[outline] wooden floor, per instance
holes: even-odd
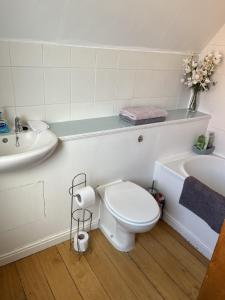
[[[114,249],[103,236],[99,230],[92,231],[92,246],[90,251],[79,259],[77,254],[69,250],[69,241],[65,242],[0,268],[0,300],[14,299],[18,300],[39,299],[79,300],[77,299],[97,300],[118,299],[122,300],[143,299],[151,299],[155,300],[166,299],[177,300],[196,299],[209,262],[192,247],[176,232],[163,222],[159,222],[157,226],[150,232],[138,235],[135,249],[128,253],[122,253]]]

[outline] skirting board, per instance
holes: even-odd
[[[213,251],[204,244],[192,233],[185,227],[179,222],[171,216],[165,211],[164,210],[163,219],[166,223],[167,223],[179,233],[194,247],[201,253],[206,257],[210,260],[213,253]]]
[[[20,248],[14,250],[10,252],[4,254],[0,256],[0,266],[7,264],[25,257],[45,249],[65,241],[69,239],[70,233],[69,229],[49,236],[42,239],[26,245]],[[92,227],[92,229],[97,229],[98,227],[98,220],[93,220]]]

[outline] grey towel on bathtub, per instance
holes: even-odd
[[[225,197],[218,193],[213,190],[195,178],[191,176],[185,179],[182,192],[180,198],[179,203],[185,207],[190,210],[201,218],[215,231],[219,233],[225,218]]]

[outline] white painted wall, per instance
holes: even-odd
[[[209,124],[209,130],[214,131],[216,135],[215,146],[216,144],[216,152],[220,154],[225,155],[225,24],[223,26],[209,43],[203,51],[202,50],[201,56],[203,56],[208,52],[217,50],[222,53],[223,57],[223,61],[216,71],[214,77],[217,83],[216,86],[212,87],[209,92],[205,93],[201,93],[200,100],[200,105],[199,110],[205,112],[209,113],[212,117],[212,118]]]
[[[80,139],[66,142],[61,142],[56,152],[50,158],[40,165],[9,172],[0,173],[0,216],[4,213],[4,230],[0,230],[0,264],[15,260],[68,238],[68,233],[70,218],[70,198],[67,192],[73,176],[80,172],[86,172],[88,181],[93,187],[119,178],[131,180],[143,186],[151,185],[155,160],[160,158],[190,151],[191,145],[198,135],[205,131],[208,125],[208,118],[206,118],[174,123],[142,129],[135,128],[135,130],[107,135]],[[93,208],[95,226],[98,220],[98,203]],[[143,143],[138,143],[138,137],[141,133],[144,138]],[[33,203],[36,203],[36,207],[31,204],[31,197]],[[35,195],[35,199],[32,198],[32,191]]]
[[[49,122],[98,117],[117,114],[124,105],[153,104],[169,108],[175,108],[182,94],[182,86],[180,82],[183,54],[168,52],[145,52],[114,49],[90,48],[75,47],[36,43],[8,42],[0,42],[0,107],[4,109],[6,118],[12,121],[16,115],[25,119],[41,119]]]
[[[49,41],[63,43],[71,43],[77,45],[109,45],[131,47],[143,47],[176,50],[181,50],[200,51],[207,43],[224,22],[225,14],[225,4],[224,0],[191,0],[187,1],[173,0],[115,0],[111,1],[99,0],[44,0],[40,1],[34,0],[0,0],[0,38],[11,39],[20,39]]]

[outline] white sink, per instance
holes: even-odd
[[[55,134],[49,130],[45,130],[41,132],[37,132],[30,130],[29,131],[25,131],[18,134],[19,140],[19,147],[16,143],[16,135],[14,134],[0,135],[0,171],[10,170],[25,166],[42,161],[51,155],[57,146],[58,140]]]

